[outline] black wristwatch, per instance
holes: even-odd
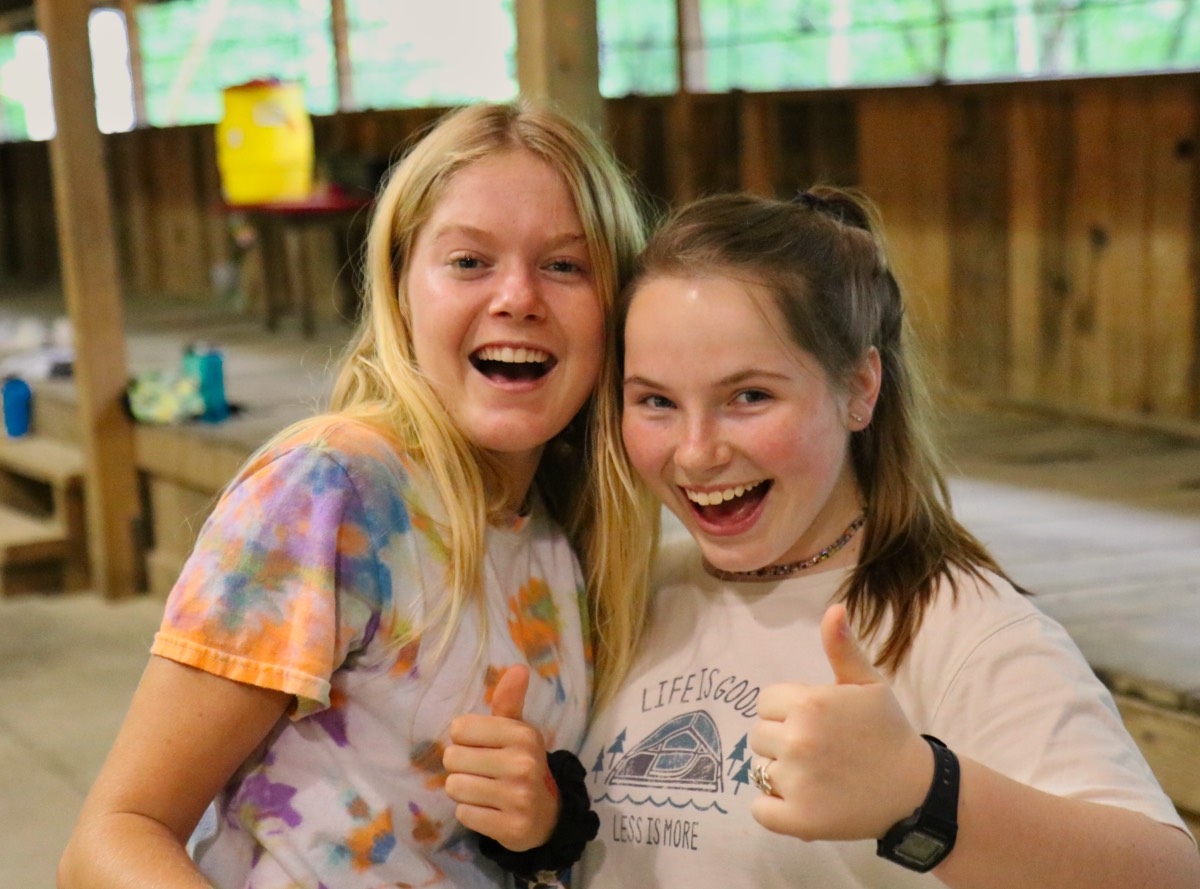
[[[954,848],[957,832],[957,817],[960,773],[957,757],[941,740],[929,735],[921,735],[929,744],[934,754],[935,766],[933,781],[923,804],[914,811],[912,815],[896,823],[877,842],[877,855],[917,872],[927,872],[946,858]]]

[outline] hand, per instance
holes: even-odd
[[[491,715],[469,714],[456,717],[450,725],[450,744],[443,753],[443,764],[449,774],[445,786],[446,794],[457,803],[456,816],[463,826],[492,838],[510,850],[520,852],[542,845],[549,839],[557,823],[559,808],[558,787],[549,771],[544,741],[539,731],[521,719],[529,683],[529,668],[514,664],[502,674],[493,691]]]
[[[768,830],[810,841],[878,838],[923,802],[933,777],[933,758],[929,747],[909,723],[885,679],[849,630],[844,605],[836,604],[827,609],[821,628],[823,646],[836,680],[836,685],[775,684],[764,689],[758,700],[758,720],[750,734],[750,746],[757,756],[769,759],[768,776],[778,796],[761,795],[752,805],[752,816]]]

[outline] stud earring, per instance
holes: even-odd
[[[861,423],[865,420],[860,414],[851,412],[850,415],[851,420],[856,423]]]

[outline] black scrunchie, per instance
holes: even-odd
[[[558,787],[560,806],[558,821],[552,834],[543,845],[521,852],[513,852],[490,837],[478,835],[480,852],[505,870],[527,881],[537,882],[545,872],[559,873],[565,871],[581,858],[586,844],[598,834],[600,823],[599,817],[590,809],[590,797],[585,784],[586,771],[579,759],[570,751],[558,750],[547,754],[548,768]]]

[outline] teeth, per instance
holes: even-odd
[[[479,360],[509,363],[544,363],[550,360],[550,355],[540,350],[522,347],[517,348],[507,347],[485,347],[478,351],[477,356]]]
[[[762,484],[762,479],[746,486],[740,485],[722,490],[706,492],[684,489],[688,499],[698,505],[705,506],[716,505],[740,497],[747,492]]]

